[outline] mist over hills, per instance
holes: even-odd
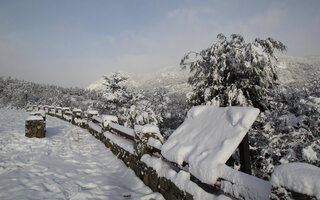
[[[155,88],[162,87],[167,89],[171,93],[187,93],[192,88],[187,84],[188,74],[189,74],[188,70],[183,70],[177,66],[175,67],[168,67],[153,73],[146,74],[142,75],[136,74],[128,74],[129,78],[126,84],[128,88],[135,90],[154,90]],[[320,55],[303,57],[296,57],[292,56],[278,55],[280,64],[278,69],[279,79],[280,84],[285,85],[290,85],[301,88],[308,82],[311,80],[318,80],[320,77]],[[88,86],[87,89],[100,91],[104,90],[104,78],[102,77],[96,81]]]
[[[299,57],[287,56],[279,56],[280,63],[279,70],[279,79],[280,83],[287,85],[289,84],[294,85],[297,87],[303,87],[305,83],[311,80],[319,80],[320,76],[320,56],[318,55],[316,56]]]
[[[167,89],[171,93],[185,93],[190,90],[190,86],[187,84],[188,74],[188,70],[183,70],[179,67],[168,67],[153,73],[145,74],[127,74],[129,78],[125,85],[130,89],[137,90],[147,90],[151,91],[156,88],[162,87]],[[96,81],[88,86],[87,89],[100,91],[104,90],[105,86],[103,85],[104,81],[104,77],[102,77]]]

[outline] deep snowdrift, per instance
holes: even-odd
[[[163,144],[161,151],[162,155],[169,160],[177,163],[181,165],[184,161],[189,163],[189,171],[204,182],[214,184],[217,178],[217,174],[213,173],[211,169],[220,164],[224,164],[232,154],[244,137],[259,113],[258,109],[251,107],[226,107],[204,106],[196,106],[189,110],[187,119],[185,121],[169,138],[166,143]]]
[[[134,175],[133,171],[129,169],[98,141],[85,130],[58,119],[48,116],[46,138],[41,139],[25,137],[24,123],[28,115],[25,111],[6,110],[0,109],[0,199],[109,199],[113,200],[120,199],[164,199],[159,193],[154,193],[147,187]]]

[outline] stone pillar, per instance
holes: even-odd
[[[138,126],[140,125],[135,126],[134,148],[136,155],[140,158],[145,154],[152,154],[149,148],[148,143],[149,138],[151,138],[151,137],[157,140],[161,143],[163,142],[163,139],[159,131],[158,127],[151,125],[148,124],[144,126]]]
[[[72,111],[72,118],[71,123],[74,124],[75,124],[75,119],[77,116],[76,117],[77,113],[78,112]]]
[[[88,112],[87,110],[87,118],[88,122],[91,121],[92,121],[93,116],[97,116],[98,115],[98,111],[93,110],[89,110]]]
[[[41,138],[45,137],[45,123],[42,117],[40,116],[29,116],[26,121],[25,124],[25,136],[28,137],[34,137]]]

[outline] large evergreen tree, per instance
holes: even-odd
[[[277,67],[277,58],[274,53],[275,50],[286,51],[286,46],[281,42],[271,38],[263,39],[256,38],[254,42],[246,43],[243,37],[237,34],[232,34],[229,39],[222,34],[217,34],[218,41],[208,48],[201,51],[200,53],[192,52],[187,53],[181,60],[181,66],[184,68],[189,67],[191,74],[189,78],[188,83],[192,85],[192,92],[188,94],[188,100],[191,105],[196,105],[205,104],[221,106],[242,105],[251,105],[265,111],[267,107],[266,97],[268,90],[274,86],[277,82],[276,65]],[[193,54],[193,59],[190,58]]]
[[[125,83],[127,82],[128,78],[128,76],[124,74],[117,72],[104,76],[105,81],[103,84],[106,86],[104,91],[103,92],[103,104],[98,105],[97,108],[101,113],[105,114],[109,114],[118,116],[120,122],[123,123],[125,120],[125,116],[126,109],[130,107],[130,102],[132,98],[132,94],[127,88]]]

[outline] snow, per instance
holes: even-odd
[[[318,106],[320,106],[320,101],[320,97],[315,97],[311,96],[310,95],[309,100],[316,104],[319,104]]]
[[[90,128],[94,130],[99,133],[103,132],[102,131],[102,128],[98,125],[92,122],[89,122],[88,124]]]
[[[154,125],[148,124],[145,125],[141,127],[141,132],[145,134],[148,133],[154,133],[160,140],[162,142],[164,141],[163,136],[162,136],[158,127]]]
[[[317,156],[317,153],[313,150],[312,146],[309,146],[302,149],[302,157],[306,160],[310,162],[315,161],[319,160],[318,159]]]
[[[189,74],[187,70],[182,70],[174,66],[170,66],[172,67],[167,67],[155,72],[148,74],[138,75],[140,74],[131,74],[128,80],[123,84],[128,88],[135,88],[138,92],[140,89],[152,91],[156,88],[164,88],[168,89],[170,93],[178,92],[183,93],[190,90],[190,86],[187,82],[188,76]],[[96,81],[88,86],[87,89],[91,90],[102,91],[106,90],[107,86],[103,84],[107,83],[106,82],[103,76]]]
[[[39,120],[43,121],[43,117],[36,115],[30,115],[32,116],[28,116],[26,120],[27,121],[31,121],[35,120],[39,121]]]
[[[133,141],[129,140],[114,134],[109,132],[105,132],[103,133],[105,137],[111,140],[111,141],[119,146],[132,154],[134,154]]]
[[[65,111],[69,111],[71,109],[68,107],[63,107],[62,110]]]
[[[102,119],[99,117],[95,115],[95,116],[92,117],[92,119],[100,123],[102,123]]]
[[[244,137],[259,113],[258,109],[250,107],[225,107],[203,106],[195,106],[188,113],[188,117],[182,125],[168,138],[167,142],[163,144],[161,151],[162,155],[167,159],[182,165],[183,161],[187,162],[189,165],[189,170],[191,173],[202,181],[209,184],[214,184],[219,176],[213,169],[219,164],[224,164],[232,154]]]
[[[92,90],[103,91],[105,89],[104,82],[105,84],[105,80],[104,77],[101,77],[100,79],[91,84],[87,87],[88,90]]]
[[[71,121],[72,120],[72,116],[66,115],[65,115],[62,117],[68,121]]]
[[[82,110],[80,109],[75,108],[71,111],[76,112],[82,112]]]
[[[134,137],[135,133],[133,129],[126,127],[120,125],[115,123],[110,122],[109,125],[111,128],[116,129],[120,131],[125,133]]]
[[[89,110],[88,109],[87,114],[96,115],[98,114],[98,111],[94,110]]]
[[[74,119],[76,124],[80,124],[85,123],[86,125],[87,121],[86,119],[76,118]]]
[[[34,111],[30,112],[30,115],[38,115],[44,117],[46,117],[46,112],[44,110],[40,110],[38,111]]]
[[[154,147],[160,150],[162,146],[162,143],[158,140],[151,137],[148,139],[147,145],[153,147]]]
[[[222,181],[221,188],[224,191],[228,193],[233,195],[238,198],[242,197],[245,199],[268,200],[271,193],[271,183],[250,175],[244,173],[234,169],[224,164],[220,164],[214,169],[216,174],[221,178],[222,178],[228,181]]]
[[[108,126],[110,122],[117,123],[118,123],[118,118],[116,116],[110,115],[102,115],[101,117],[103,122],[103,126],[106,127]]]
[[[187,172],[180,170],[182,171],[177,172],[171,168],[168,164],[159,158],[156,158],[146,154],[142,156],[141,161],[142,161],[155,170],[160,177],[164,177],[170,180],[182,190],[187,192],[193,195],[194,199],[199,200],[217,200],[228,199],[228,200],[231,199],[224,195],[214,195],[206,192],[201,188],[190,180],[190,174]]]
[[[64,114],[71,115],[72,115],[72,112],[69,110],[68,110],[64,112],[66,113]]]
[[[62,120],[48,116],[46,137],[41,139],[35,138],[28,138],[24,136],[25,127],[24,120],[29,114],[22,111],[0,109],[0,199],[12,200],[17,199],[94,199],[120,200],[129,199],[143,200],[156,199],[165,199],[158,193],[151,192],[151,189],[145,186],[142,181],[135,176],[133,171],[125,166],[123,162],[117,159],[101,142],[97,140],[86,130],[82,129]]]
[[[303,121],[305,117],[306,116],[300,116],[296,117],[294,114],[290,113],[289,114],[283,115],[278,118],[278,119],[282,121],[282,126],[292,126]]]
[[[287,163],[276,167],[272,175],[271,180],[273,187],[280,187],[282,186],[290,190],[300,193],[306,194],[312,196],[316,196],[319,200],[320,196],[320,168],[306,163]]]

